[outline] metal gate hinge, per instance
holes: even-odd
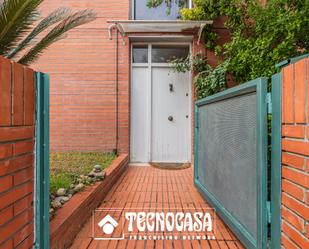
[[[271,93],[267,93],[266,99],[267,103],[267,110],[268,114],[271,114],[272,112],[272,100]]]
[[[195,111],[195,123],[194,121],[195,125],[194,123],[195,128],[199,128],[199,117],[198,116],[199,112],[197,111]]]

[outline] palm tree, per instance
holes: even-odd
[[[0,54],[7,58],[15,60],[20,63],[26,65],[35,62],[42,53],[53,43],[65,37],[65,35],[69,30],[92,21],[96,19],[96,14],[90,10],[84,10],[73,13],[68,8],[60,8],[53,11],[46,17],[42,18],[38,9],[39,5],[45,0],[0,0]],[[38,37],[43,31],[44,33],[40,39]]]

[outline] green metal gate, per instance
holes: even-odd
[[[36,199],[35,208],[35,248],[42,249],[49,249],[49,76],[42,73],[36,73],[36,159],[35,182],[35,201]]]
[[[216,211],[229,226],[247,248],[257,248],[262,249],[267,247],[267,232],[268,228],[267,199],[267,150],[268,146],[267,141],[267,78],[259,78],[196,102],[195,113],[195,160],[194,165],[195,185],[204,197],[212,204]]]

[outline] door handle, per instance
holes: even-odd
[[[173,116],[169,116],[168,119],[169,121],[173,121]]]

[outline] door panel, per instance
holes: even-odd
[[[167,67],[153,67],[152,70],[152,148],[152,162],[190,162],[191,150],[190,133],[191,135],[190,114],[190,78],[189,73],[176,73]]]
[[[150,162],[150,136],[151,132],[150,128],[151,126],[150,122],[151,118],[151,95],[151,85],[149,73],[149,69],[146,67],[133,67],[132,70],[131,95],[131,162]]]

